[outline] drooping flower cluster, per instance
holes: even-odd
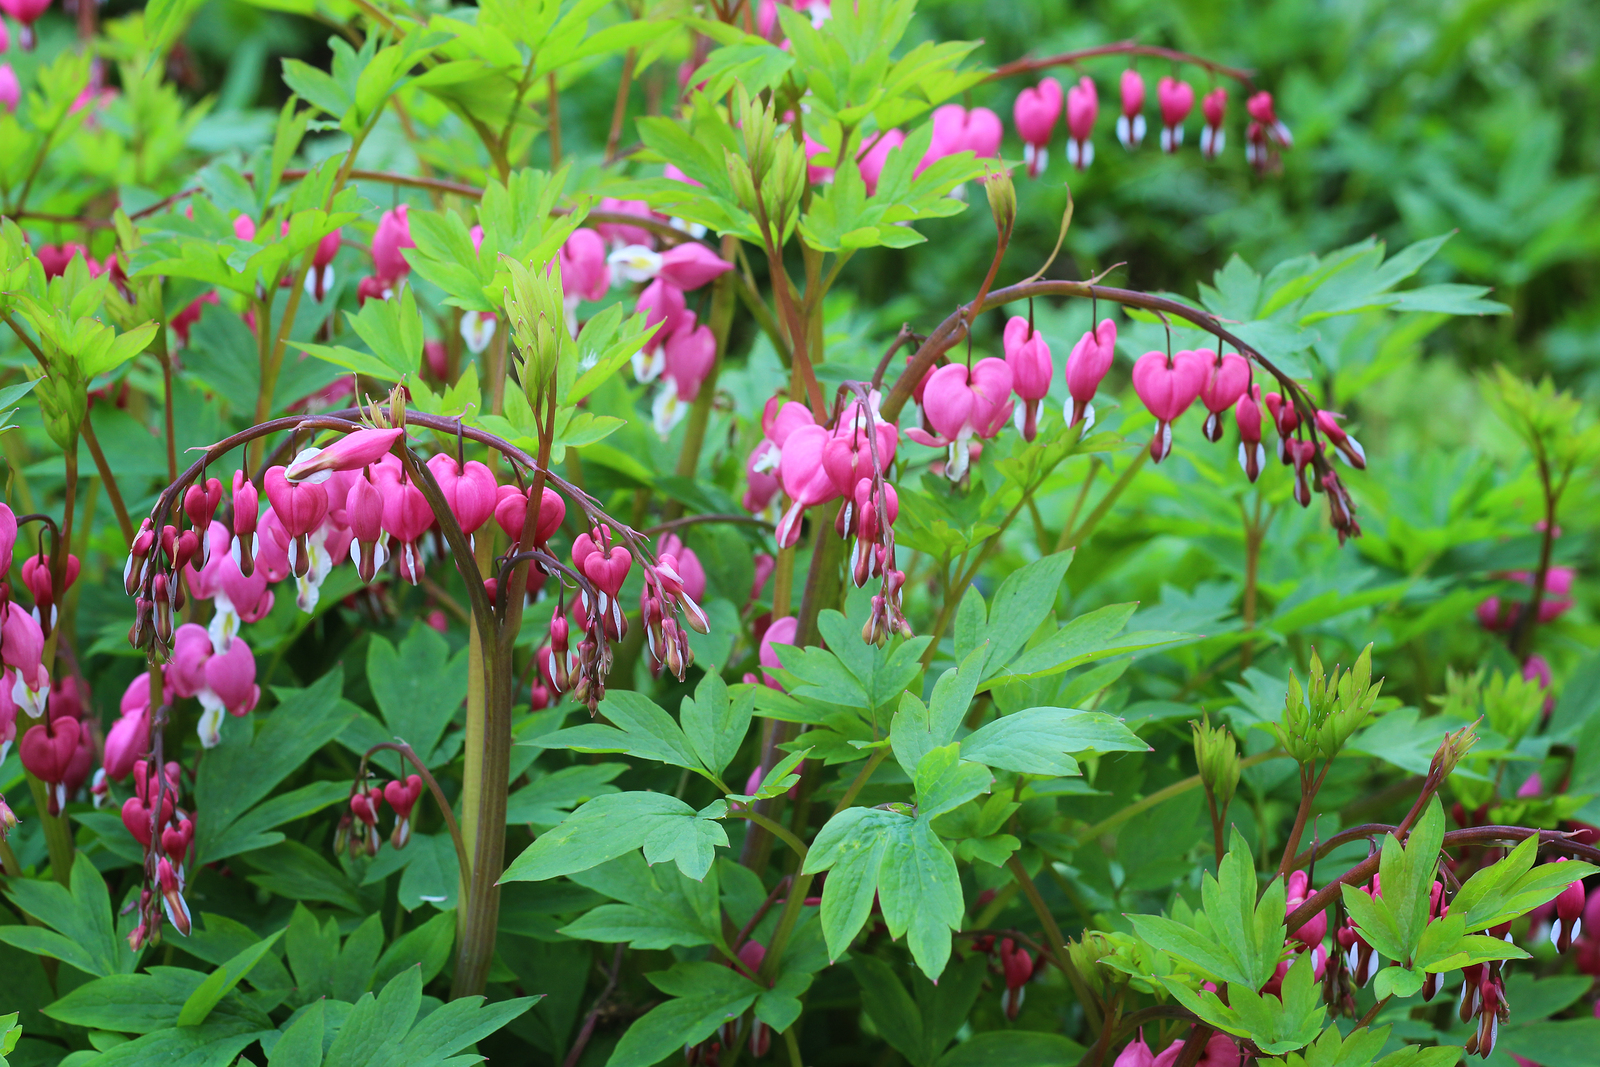
[[[1065,103],[1067,135],[1066,158],[1078,170],[1088,169],[1095,157],[1093,134],[1099,113],[1099,96],[1095,81],[1085,74],[1064,92],[1055,78],[1045,78],[1036,86],[1023,89],[1015,101],[1013,117],[1017,132],[1024,142],[1024,159],[1030,177],[1038,177],[1047,166],[1048,150]],[[1277,118],[1271,93],[1257,92],[1246,101],[1251,120],[1246,131],[1246,160],[1261,174],[1278,167],[1280,151],[1293,145],[1288,127]],[[1162,152],[1177,153],[1185,141],[1185,125],[1194,108],[1195,90],[1189,83],[1167,75],[1158,81],[1156,95],[1161,124],[1159,141]],[[1123,71],[1119,84],[1120,106],[1115,125],[1116,137],[1130,151],[1142,144],[1146,133],[1146,84],[1137,70],[1130,68]],[[1200,103],[1204,121],[1199,142],[1202,154],[1207,160],[1218,158],[1227,143],[1224,125],[1229,92],[1220,86],[1209,91]]]
[[[394,812],[394,822],[389,842],[396,849],[403,849],[410,840],[412,815],[423,791],[423,783],[420,775],[412,774],[402,779],[393,780],[381,787],[373,786],[364,790],[358,787],[352,789],[347,812],[343,815],[336,834],[334,852],[348,851],[351,858],[376,856],[384,840],[378,830],[378,819],[385,801]]]

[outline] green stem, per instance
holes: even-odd
[[[1087,842],[1104,835],[1142,812],[1202,785],[1202,778],[1198,774],[1174,783],[1131,804],[1110,816],[1075,835],[1078,841]],[[1280,748],[1241,759],[1240,768],[1246,768],[1272,759],[1288,756]]]
[[[696,474],[716,393],[716,386],[725,357],[727,339],[732,318],[736,271],[724,272],[714,284],[709,319],[709,324],[715,340],[715,354],[712,366],[700,387],[687,421],[685,435],[675,472],[679,477],[693,479]],[[721,253],[723,259],[731,262],[736,252],[738,239],[731,235],[723,237]],[[670,521],[681,517],[684,510],[682,503],[674,500],[665,508],[665,517]]]
[[[769,982],[775,978],[785,950],[797,922],[813,876],[803,872],[797,873],[759,972],[762,979]],[[874,772],[890,752],[886,745],[874,751],[833,810],[834,817],[851,806]]]
[[[1060,928],[1019,859],[1014,853],[1008,860],[1007,865],[1017,883],[1029,901],[1044,928],[1048,946],[1055,961],[1072,986],[1089,1021],[1096,1030],[1101,1029],[1102,1009],[1073,963]]]

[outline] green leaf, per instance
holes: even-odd
[[[566,748],[581,752],[618,752],[673,765],[709,775],[681,727],[668,713],[642,694],[627,690],[610,690],[601,704],[601,714],[613,724],[586,723],[539,736],[527,743],[546,748]]]
[[[710,866],[715,847],[728,845],[726,834],[718,821],[726,811],[726,801],[720,801],[699,812],[673,797],[649,792],[626,792],[597,797],[578,808],[558,826],[538,838],[513,861],[500,881],[537,881],[583,871],[642,846],[646,861],[654,863],[673,858],[685,875],[697,879],[703,878]]]
[[[620,762],[576,765],[535,777],[531,783],[511,795],[507,802],[507,824],[530,823],[541,826],[552,826],[562,821],[573,808],[595,797],[620,792],[619,788],[609,783],[628,768]]]
[[[454,942],[457,920],[453,914],[441,912],[398,938],[381,954],[374,971],[373,983],[381,986],[405,969],[414,966],[421,967],[421,980],[425,985],[440,973],[447,962]]]
[[[284,931],[280,930],[248,947],[219,967],[203,981],[185,1001],[177,1018],[177,1024],[181,1026],[196,1026],[204,1022],[216,1006],[256,965],[265,953],[271,949]]]
[[[262,820],[244,821],[254,806],[267,797],[288,775],[304,766],[315,752],[339,734],[359,713],[359,709],[340,699],[343,683],[343,671],[337,666],[304,690],[274,689],[279,704],[270,715],[228,720],[223,727],[223,743],[209,752],[201,763],[196,782],[196,849],[201,862],[209,862],[275,843],[279,835],[263,833]]]
[[[1282,880],[1273,880],[1257,902],[1254,866],[1249,846],[1235,828],[1217,876],[1206,875],[1202,883],[1203,910],[1194,913],[1190,922],[1150,915],[1131,916],[1136,933],[1153,946],[1190,963],[1217,979],[1255,991],[1267,982],[1276,968],[1283,943],[1285,894]]]
[[[919,817],[930,820],[965,803],[979,794],[988,792],[993,779],[988,768],[976,763],[961,761],[961,745],[951,744],[930,751],[922,758],[916,769],[915,787]]]
[[[96,978],[134,972],[139,957],[117,933],[105,881],[91,862],[73,863],[69,890],[54,882],[32,879],[7,879],[6,895],[23,914],[35,917],[50,928],[15,925],[0,926],[0,940],[31,953],[57,958]]]
[[[1393,996],[1401,998],[1409,998],[1421,990],[1425,975],[1416,970],[1407,969],[1398,965],[1392,965],[1379,970],[1373,980],[1374,995],[1381,999]]]
[[[720,777],[737,754],[747,734],[754,707],[754,693],[748,689],[741,689],[730,698],[728,688],[716,671],[707,671],[691,697],[683,697],[680,708],[680,723],[699,762],[714,775]]]
[[[148,974],[116,974],[90,981],[74,989],[44,1009],[45,1015],[70,1025],[121,1033],[144,1034],[176,1025],[185,1004],[207,979],[200,971],[171,967],[153,967]]]
[[[1582,861],[1534,865],[1537,847],[1537,835],[1532,835],[1521,842],[1506,857],[1474,874],[1452,900],[1452,914],[1463,916],[1468,933],[1485,930],[1526,913],[1556,897],[1574,880],[1586,878],[1598,869]]]
[[[431,627],[417,623],[397,647],[379,635],[373,635],[367,656],[366,673],[373,697],[392,736],[410,744],[420,760],[430,768],[443,761],[439,752],[439,740],[467,696],[468,650],[464,647],[453,657],[444,636]],[[395,763],[395,769],[403,774],[409,772]],[[393,760],[398,759],[391,753],[381,753]]]
[[[1005,770],[1056,777],[1079,775],[1078,764],[1069,753],[1096,754],[1114,751],[1150,752],[1149,746],[1113,716],[1067,708],[1035,707],[1002,716],[966,736],[960,744],[962,758]]]
[[[953,1048],[939,1059],[937,1067],[1076,1067],[1086,1052],[1083,1046],[1059,1034],[1022,1030],[995,1030],[978,1033]]]
[[[990,649],[983,672],[985,678],[993,677],[1009,664],[1034,632],[1052,612],[1062,580],[1074,557],[1074,551],[1065,551],[1036,560],[1008,575],[990,601],[988,607],[988,623],[984,633]]]
[[[324,1055],[325,1002],[317,999],[295,1017],[268,1053],[267,1067],[320,1067]]]
[[[949,957],[951,930],[958,928],[963,914],[961,890],[953,857],[933,832],[926,816],[913,818],[893,810],[849,808],[833,817],[819,832],[807,855],[804,872],[831,871],[822,895],[821,918],[828,951],[835,960],[842,955],[866,921],[876,892],[892,938],[908,935],[908,944],[919,967],[932,979],[937,979]]]
[[[252,851],[241,858],[258,872],[247,877],[252,883],[287,900],[330,902],[357,914],[365,910],[353,881],[318,852],[296,841],[286,840],[271,847]]]
[[[649,975],[650,980],[665,992],[676,996],[653,1009],[633,1023],[616,1046],[607,1062],[607,1067],[650,1067],[686,1046],[701,1042],[720,1026],[741,1014],[752,1005],[761,991],[752,981],[730,968],[709,962],[677,963],[667,972]]]

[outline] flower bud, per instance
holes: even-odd
[[[1202,722],[1191,722],[1194,749],[1202,782],[1215,797],[1219,810],[1226,808],[1235,793],[1240,775],[1239,755],[1236,742],[1225,725],[1210,726],[1208,718]]]
[[[1016,193],[1009,169],[1001,168],[991,172],[984,178],[985,190],[997,230],[1002,236],[1009,236],[1014,225],[1017,208]]]

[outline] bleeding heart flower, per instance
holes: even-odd
[[[372,253],[376,276],[389,287],[395,286],[410,270],[410,265],[403,253],[403,249],[416,247],[410,232],[407,204],[401,204],[382,214],[373,236]]]
[[[1131,149],[1141,144],[1146,132],[1146,123],[1142,112],[1145,102],[1146,90],[1143,78],[1136,70],[1129,68],[1122,73],[1120,82],[1121,110],[1116,129],[1118,138],[1125,148]]]
[[[1200,146],[1204,159],[1213,159],[1220,155],[1224,149],[1226,141],[1226,135],[1223,125],[1228,97],[1226,88],[1219,86],[1206,94],[1202,101],[1202,111],[1206,122],[1201,132]]]
[[[1067,156],[1070,164],[1081,171],[1093,163],[1094,149],[1091,137],[1098,113],[1098,97],[1095,85],[1089,77],[1085,76],[1067,92],[1067,124],[1069,135],[1067,145]]]
[[[1019,429],[1026,441],[1033,441],[1037,433],[1037,418],[1041,400],[1048,394],[1054,371],[1050,349],[1042,334],[1034,330],[1030,320],[1017,316],[1009,320],[1004,331],[1003,341],[1006,362],[1012,371],[1014,392],[1025,403],[1018,413]]]
[[[409,840],[411,815],[417,802],[422,794],[423,784],[419,775],[411,774],[403,781],[391,781],[384,787],[383,794],[385,799],[396,814],[395,826],[390,840],[394,848],[399,849],[404,847]]]
[[[662,279],[657,277],[641,294],[634,310],[646,316],[646,324],[658,326],[657,330],[633,358],[635,377],[641,383],[652,381],[661,374],[665,366],[665,359],[661,351],[667,339],[676,329],[686,313],[686,306],[682,290]]]
[[[780,645],[792,645],[797,635],[798,619],[792,616],[787,616],[773,621],[767,628],[761,639],[758,657],[760,665],[764,668],[781,669],[782,664],[773,646]],[[782,691],[782,687],[772,675],[763,670],[763,677],[765,684],[774,689]]]
[[[734,265],[722,259],[704,245],[693,241],[680,243],[660,256],[659,277],[680,290],[689,291],[697,289],[732,269]]]
[[[405,434],[403,429],[364,428],[345,435],[325,448],[309,448],[302,450],[283,472],[285,479],[291,483],[306,481],[316,484],[324,483],[331,472],[352,471],[359,470],[389,454],[394,445]],[[269,487],[269,500],[273,500],[275,509],[277,504]]]
[[[1048,147],[1063,108],[1063,93],[1059,82],[1053,78],[1044,78],[1036,88],[1025,88],[1019,94],[1013,108],[1014,121],[1018,133],[1025,143],[1024,158],[1030,177],[1037,177],[1044,169],[1048,160]]]
[[[779,464],[779,478],[792,503],[778,523],[777,536],[779,547],[786,547],[798,541],[802,516],[806,508],[831,500],[838,494],[823,461],[823,455],[831,436],[827,430],[812,423],[794,429],[785,436]]]
[[[1240,432],[1239,462],[1249,481],[1255,482],[1266,462],[1266,455],[1262,441],[1262,417],[1260,407],[1260,385],[1250,387],[1235,404],[1235,420]]]
[[[1194,89],[1187,83],[1168,76],[1159,81],[1157,94],[1163,122],[1161,141],[1162,150],[1174,154],[1183,143],[1183,124],[1193,107]]]
[[[0,625],[0,660],[16,672],[10,695],[11,700],[30,716],[36,718],[44,713],[51,689],[49,672],[42,662],[45,638],[40,623],[14,601],[4,605],[4,621]]]
[[[950,449],[945,472],[954,482],[964,476],[968,467],[971,437],[988,438],[995,436],[1011,416],[1012,370],[1004,360],[991,357],[981,360],[969,370],[964,364],[949,364],[935,372],[924,392],[923,412],[939,436],[935,438],[919,428],[908,429],[907,435],[922,444]]]
[[[587,228],[578,228],[568,238],[559,251],[562,284],[564,295],[574,302],[578,300],[597,301],[603,299],[611,287],[611,276],[604,239],[598,231]]]
[[[1150,448],[1152,459],[1158,463],[1171,453],[1171,425],[1198,397],[1210,374],[1210,368],[1204,356],[1195,351],[1185,350],[1177,353],[1169,360],[1166,354],[1154,351],[1142,355],[1133,367],[1132,382],[1137,394],[1158,423]]]
[[[1077,425],[1081,421],[1085,422],[1085,432],[1094,425],[1094,410],[1091,402],[1114,360],[1117,329],[1115,322],[1108,318],[1103,320],[1091,331],[1086,332],[1073,349],[1066,362],[1065,375],[1071,400],[1066,412],[1069,426]]]
[[[19,753],[24,768],[46,784],[49,797],[48,812],[52,816],[60,814],[66,803],[66,782],[71,764],[79,746],[80,723],[70,716],[51,719],[30,728],[23,736],[19,746]]]
[[[1221,441],[1223,434],[1221,414],[1238,402],[1250,386],[1251,372],[1248,361],[1239,354],[1224,355],[1219,359],[1212,349],[1198,349],[1199,354],[1206,359],[1209,369],[1207,381],[1200,394],[1200,399],[1209,411],[1202,430],[1207,439],[1213,442]]]

